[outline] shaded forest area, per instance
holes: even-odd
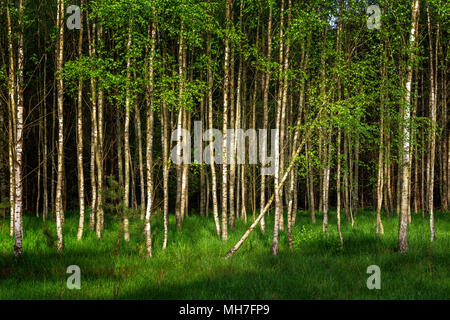
[[[184,219],[192,214],[213,217],[216,236],[227,241],[237,222],[248,224],[246,233],[226,255],[232,256],[256,227],[271,238],[272,254],[278,255],[280,236],[287,237],[286,244],[292,249],[297,215],[304,213],[328,235],[331,228],[337,228],[340,246],[345,246],[340,224],[353,228],[358,218],[358,208],[373,212],[373,233],[383,237],[385,219],[398,219],[398,251],[408,251],[408,226],[415,220],[428,221],[427,240],[439,241],[440,229],[435,227],[435,214],[448,213],[450,197],[450,134],[448,110],[449,30],[450,5],[447,1],[435,0],[362,1],[352,0],[207,0],[134,0],[48,1],[0,0],[0,195],[2,200],[3,226],[14,240],[14,256],[22,256],[25,215],[56,223],[57,252],[64,251],[66,212],[77,210],[77,241],[94,231],[97,238],[104,236],[108,218],[118,218],[119,240],[130,241],[130,220],[142,220],[146,256],[170,246],[169,218],[175,215],[177,230],[182,230]],[[227,135],[227,129],[278,129],[276,140],[268,134],[269,148],[261,152],[258,164],[240,163],[235,161],[225,164],[174,161],[188,156],[181,146],[187,142],[181,128],[193,133],[195,121],[202,121],[201,133],[213,128],[222,133],[220,148],[208,148],[212,140],[203,141],[201,149],[213,159],[219,154],[236,160],[236,139]],[[159,247],[153,248],[152,216],[158,217],[163,237]],[[368,27],[378,20],[376,11],[366,12],[373,3],[379,6],[379,27]],[[271,160],[276,169],[272,175],[261,174],[268,165]],[[245,145],[246,151],[257,141],[250,136]]]

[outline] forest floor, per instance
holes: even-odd
[[[383,238],[375,236],[375,212],[360,211],[356,217],[354,228],[343,218],[343,233],[345,248],[341,250],[337,236],[335,211],[331,212],[330,227],[330,236],[327,240],[322,233],[321,215],[317,214],[317,222],[314,226],[305,211],[298,213],[296,225],[293,229],[294,239],[294,249],[289,251],[286,231],[281,233],[279,257],[271,256],[272,224],[268,223],[266,234],[262,234],[259,229],[255,230],[232,259],[222,258],[249,227],[239,220],[235,229],[229,232],[229,240],[225,242],[217,238],[212,217],[205,218],[192,214],[184,220],[182,231],[176,231],[174,216],[170,216],[168,249],[162,250],[163,227],[161,214],[154,215],[152,224],[153,242],[153,259],[144,258],[145,252],[142,221],[137,217],[130,225],[131,240],[127,243],[121,239],[115,254],[120,227],[118,219],[107,218],[102,240],[97,240],[95,233],[89,230],[88,220],[83,240],[79,243],[76,239],[78,220],[77,212],[67,212],[64,230],[65,249],[62,255],[56,254],[55,235],[55,223],[49,221],[45,232],[43,222],[35,217],[25,216],[24,221],[23,260],[15,261],[13,254],[13,240],[8,234],[9,220],[1,218],[0,263],[0,299],[450,299],[450,212],[436,212],[437,241],[430,243],[428,220],[422,221],[420,214],[414,214],[409,230],[409,254],[396,253],[398,219],[396,215],[389,219],[383,218],[385,234]],[[69,290],[65,284],[69,275],[66,271],[69,265],[78,265],[81,269],[81,290]],[[369,265],[379,265],[381,272],[381,290],[369,290],[365,284],[369,275],[366,271]],[[253,220],[250,213],[249,222]]]

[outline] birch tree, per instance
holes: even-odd
[[[401,153],[401,174],[402,178],[401,189],[401,209],[399,217],[399,225],[398,248],[401,253],[409,250],[407,236],[408,226],[409,192],[410,175],[409,160],[410,154],[409,150],[410,146],[410,136],[409,125],[411,113],[411,89],[413,72],[413,68],[412,64],[415,58],[414,50],[416,43],[419,14],[419,0],[412,0],[411,19],[409,41],[409,54],[407,72],[407,79],[405,85],[406,92],[405,105],[402,116],[403,120],[402,146]]]

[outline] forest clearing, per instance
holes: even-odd
[[[330,240],[323,237],[320,224],[313,225],[304,210],[299,215],[294,231],[294,249],[289,251],[286,233],[280,237],[280,257],[274,257],[267,253],[271,243],[270,235],[256,231],[233,259],[224,259],[225,254],[248,227],[240,220],[227,242],[223,242],[215,236],[214,219],[190,215],[184,223],[182,232],[175,232],[176,224],[175,219],[170,219],[170,244],[166,252],[162,251],[161,215],[156,215],[151,224],[156,235],[154,241],[155,252],[152,259],[145,259],[145,249],[142,239],[142,222],[137,218],[130,224],[131,238],[129,242],[121,241],[115,254],[120,228],[117,220],[107,220],[107,231],[100,241],[96,239],[95,233],[89,232],[83,242],[76,241],[77,223],[77,212],[69,212],[64,232],[67,238],[66,251],[60,257],[55,250],[55,231],[50,238],[45,235],[39,222],[32,217],[25,219],[24,225],[29,231],[24,240],[26,252],[22,262],[15,261],[12,251],[13,240],[0,241],[0,299],[187,299],[201,300],[226,299],[403,299],[450,299],[450,284],[448,250],[450,243],[450,214],[439,214],[436,223],[440,238],[439,242],[431,243],[426,240],[427,221],[422,221],[419,216],[411,226],[409,239],[412,253],[408,255],[399,255],[396,251],[398,221],[395,216],[385,222],[385,236],[381,238],[374,234],[374,211],[359,211],[354,229],[346,223],[342,231],[347,243],[341,251],[336,228],[330,229]],[[381,268],[381,290],[368,290],[366,286],[366,267],[375,264]],[[66,286],[67,275],[66,268],[70,265],[80,265],[81,271],[81,290],[68,290]],[[55,223],[48,223],[48,230],[53,228]],[[329,222],[335,224],[334,214]]]
[[[450,1],[437,0],[0,0],[0,299],[448,299],[450,290],[450,173],[449,60]]]

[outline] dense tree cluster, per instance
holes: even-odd
[[[129,219],[144,219],[147,254],[152,256],[151,217],[157,212],[164,221],[164,249],[168,244],[168,216],[175,213],[178,228],[182,228],[183,219],[194,211],[203,216],[213,215],[218,236],[226,241],[238,218],[253,223],[241,240],[227,255],[232,256],[258,224],[267,233],[265,219],[274,219],[272,254],[278,254],[279,232],[287,232],[292,247],[292,227],[301,208],[307,210],[315,224],[317,211],[323,212],[323,231],[328,235],[330,207],[336,207],[340,243],[345,245],[340,230],[342,211],[345,223],[354,224],[358,207],[372,207],[374,212],[374,233],[383,234],[383,217],[399,216],[399,251],[408,251],[407,231],[413,211],[430,220],[430,241],[435,239],[434,208],[448,209],[450,198],[450,137],[448,112],[449,28],[450,4],[442,0],[361,1],[357,0],[94,0],[52,1],[0,0],[0,194],[2,202],[10,205],[10,234],[15,237],[15,255],[22,255],[22,215],[28,214],[56,220],[59,251],[63,250],[64,211],[79,209],[78,241],[91,229],[101,239],[112,185],[119,185],[124,239],[129,240]],[[275,141],[268,135],[268,149],[276,150],[273,159],[265,159],[271,150],[263,150],[259,164],[231,162],[226,164],[172,161],[186,156],[180,142],[186,140],[183,129],[193,132],[195,121],[202,121],[202,133],[209,129],[222,131],[221,155],[234,155],[237,142],[235,137],[227,135],[227,129],[279,129]],[[380,8],[380,26],[368,28],[376,19],[366,8],[375,4]],[[260,174],[269,160],[276,166],[273,175]],[[203,141],[202,150],[209,150],[211,160],[220,153],[208,147],[212,141]]]

